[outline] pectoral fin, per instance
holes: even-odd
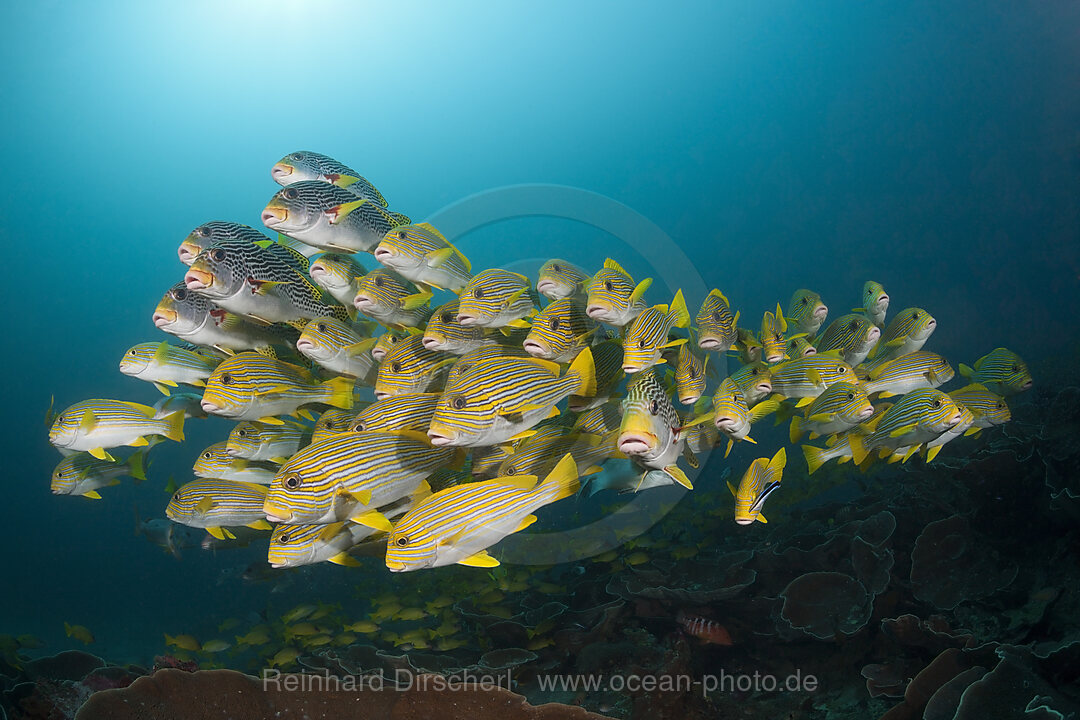
[[[488,554],[487,550],[482,551],[458,561],[457,564],[475,567],[483,567],[487,568],[499,566],[499,561]]]

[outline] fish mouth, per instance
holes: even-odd
[[[178,256],[180,261],[184,264],[190,266],[201,251],[201,248],[186,240],[178,247]]]
[[[298,350],[302,353],[304,353],[306,349],[308,351],[314,350],[316,346],[311,340],[305,338],[301,338],[297,340],[296,346]]]
[[[959,412],[952,416],[951,416],[948,422],[948,426],[952,427],[959,423],[962,419],[962,416]]]
[[[554,281],[545,279],[546,280],[540,280],[537,285],[537,291],[542,294],[546,294],[548,292],[553,291],[557,289],[557,285]]]
[[[1021,385],[1021,389],[1026,391],[1027,390],[1031,389],[1033,386],[1033,380],[1027,380]]]
[[[860,421],[868,418],[872,416],[874,412],[874,407],[870,406],[860,410],[856,416]]]
[[[744,518],[736,517],[735,522],[740,525],[748,525],[753,524],[754,520],[750,518]]]
[[[589,305],[586,309],[586,315],[591,318],[599,320],[603,320],[603,318],[607,317],[609,312],[609,308],[599,305]]]
[[[156,310],[152,317],[152,321],[155,326],[159,328],[172,324],[176,321],[177,313],[171,310]]]
[[[213,273],[193,268],[188,271],[185,275],[184,280],[186,287],[190,290],[206,289],[212,286],[214,279]]]
[[[469,326],[476,325],[478,321],[478,317],[473,315],[461,314],[459,313],[456,318],[456,321],[461,325],[465,326]]]
[[[866,340],[868,343],[879,339],[881,334],[880,328],[874,326],[869,329],[867,333]]]
[[[405,564],[400,562],[394,561],[387,559],[385,562],[387,568],[392,572],[403,572],[406,568]]]
[[[279,206],[272,205],[268,205],[263,211],[261,215],[261,219],[264,225],[268,227],[274,227],[287,221],[289,213],[287,209]]]
[[[385,265],[387,260],[392,260],[396,253],[380,245],[375,250],[373,254],[376,261],[377,261]]]
[[[356,295],[353,302],[355,308],[362,311],[363,311],[375,308],[375,303],[372,299],[365,295]]]
[[[783,353],[771,353],[766,356],[766,361],[770,364],[774,364],[780,362],[784,357]]]
[[[655,447],[656,443],[656,437],[648,433],[640,432],[628,432],[620,434],[617,443],[617,449],[627,455],[639,455],[647,453]]]
[[[523,343],[523,348],[526,352],[535,357],[542,358],[550,355],[550,349],[535,340],[525,340]]]
[[[762,382],[756,385],[755,388],[758,392],[766,394],[771,393],[773,389],[771,383]]]
[[[703,337],[699,339],[698,345],[700,349],[710,350],[717,349],[721,346],[719,340],[709,337]]]
[[[686,405],[690,405],[696,402],[701,396],[701,394],[681,396],[680,395],[679,400],[680,404]]]
[[[294,169],[292,166],[279,162],[274,165],[271,171],[272,178],[281,185],[288,184],[282,181],[294,173]]]
[[[802,357],[806,357],[816,355],[817,351],[815,347],[811,346],[807,346],[802,355]]]
[[[422,346],[426,349],[433,351],[438,351],[444,346],[445,340],[434,336],[425,335],[421,341]]]
[[[286,567],[286,562],[270,562],[268,563],[271,568],[278,569]]]
[[[814,318],[823,321],[827,317],[828,311],[827,306],[822,305],[814,309],[813,316]]]
[[[202,410],[208,413],[215,413],[221,408],[213,402],[204,399],[200,403]]]
[[[293,515],[293,511],[266,503],[263,508],[263,512],[269,522],[280,523],[289,523]]]
[[[738,428],[738,422],[736,419],[729,417],[720,417],[715,419],[714,420],[714,424],[717,428],[719,430],[726,433],[732,433]]]
[[[384,390],[374,390],[374,395],[376,398],[376,400],[384,400],[392,397],[391,393]]]
[[[432,445],[438,447],[448,446],[453,442],[453,438],[438,432],[430,430],[427,433],[429,439]]]
[[[309,270],[309,276],[313,279],[329,274],[327,270],[320,262],[315,262],[310,265]]]
[[[632,374],[642,371],[642,366],[638,364],[626,363],[628,364],[623,364],[622,369],[625,373]]]
[[[225,451],[227,455],[234,457],[238,457],[241,449],[236,448],[232,448],[226,447]]]

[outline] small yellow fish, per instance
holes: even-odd
[[[200,649],[200,644],[196,638],[191,635],[185,634],[174,636],[176,637],[165,634],[165,639],[166,645],[174,646],[180,649],[196,652]]]
[[[83,626],[79,625],[72,625],[66,622],[64,624],[66,636],[79,641],[87,645],[92,643],[96,640],[90,630]]]

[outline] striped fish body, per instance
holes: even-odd
[[[441,393],[408,393],[379,400],[355,415],[350,427],[350,431],[380,431],[413,430],[425,433],[433,417]]]
[[[219,442],[207,448],[200,453],[193,467],[193,472],[196,477],[238,481],[268,486],[276,474],[276,465],[234,457],[227,452],[227,442]]]
[[[336,564],[355,564],[347,555],[349,550],[377,533],[374,528],[351,522],[328,524],[277,524],[272,535],[268,551],[268,562],[272,568],[296,567],[324,562],[332,562]]]
[[[923,448],[927,462],[932,461],[940,451],[943,446],[967,433],[974,425],[975,417],[973,413],[962,406],[958,406],[960,410],[960,420],[954,425],[942,433],[936,438],[926,442]],[[900,447],[892,455],[900,461],[906,461],[913,454],[916,447]]]
[[[732,387],[731,379],[727,378],[712,398],[713,422],[718,431],[732,441],[740,441],[746,438],[749,434],[751,426],[751,412],[742,394],[737,387]]]
[[[828,310],[818,293],[805,289],[797,289],[793,295],[789,304],[787,312],[784,316],[794,333],[805,333],[808,337],[813,338],[821,327],[828,315]]]
[[[652,371],[632,377],[628,383],[626,393],[622,403],[622,420],[617,441],[618,450],[631,457],[646,468],[668,470],[676,465],[677,460],[683,453],[683,443],[679,430],[682,423],[665,389]]]
[[[362,337],[355,326],[332,317],[315,318],[308,322],[297,341],[296,346],[300,353],[312,360],[328,371],[360,380],[364,384],[373,386],[377,370],[377,364],[370,351],[375,343],[374,339]]]
[[[538,428],[537,433],[519,442],[514,448],[513,453],[500,464],[495,475],[500,477],[530,475],[545,476],[552,471],[560,459],[569,453],[574,459],[578,477],[598,472],[600,463],[616,454],[615,435],[611,433],[605,438],[583,434],[565,426],[552,425]]]
[[[297,415],[302,407],[309,404],[320,403],[346,409],[351,408],[353,401],[353,380],[339,377],[320,383],[302,368],[252,352],[243,352],[223,361],[208,378],[201,407],[209,413],[238,420],[258,420],[279,425],[276,415]]]
[[[375,397],[380,400],[402,394],[439,391],[444,387],[450,366],[455,360],[454,356],[428,350],[422,345],[422,335],[411,335],[395,345],[380,363],[374,388]]]
[[[202,251],[213,244],[222,243],[257,243],[269,248],[285,261],[302,271],[307,271],[309,267],[308,258],[298,250],[276,243],[258,230],[239,223],[223,221],[212,221],[203,224],[193,230],[181,244],[178,250],[178,255],[182,263],[190,266]]]
[[[808,341],[804,335],[787,339],[785,355],[789,358],[794,359],[811,355],[817,354],[817,348]]]
[[[500,269],[490,269],[475,275],[462,290],[459,296],[458,322],[463,325],[496,328],[508,327],[527,328],[529,323],[523,319],[534,313],[539,301],[528,278],[518,273]]]
[[[684,405],[693,405],[704,393],[706,386],[705,368],[707,361],[697,357],[687,343],[679,347],[679,354],[675,372],[675,378],[678,398],[680,403]]]
[[[472,278],[471,266],[467,258],[459,251],[434,227],[428,223],[400,225],[389,231],[374,250],[375,260],[396,271],[404,278],[421,285],[460,292]]]
[[[881,330],[866,315],[850,314],[836,319],[828,326],[818,342],[817,349],[819,353],[838,351],[842,359],[853,367],[863,362],[868,356],[880,339]]]
[[[369,272],[352,255],[333,253],[324,253],[311,263],[309,271],[309,276],[314,283],[322,288],[341,305],[348,307],[352,306],[358,287],[358,279]]]
[[[682,433],[686,447],[697,456],[709,452],[721,442],[721,436],[718,429],[714,423],[699,423],[686,428]]]
[[[572,457],[564,457],[544,480],[538,483],[536,476],[515,476],[459,485],[435,493],[419,503],[396,523],[387,541],[386,565],[391,571],[398,572],[438,567],[456,563],[484,567],[496,566],[499,562],[486,553],[486,549],[508,535],[526,527],[537,519],[532,513],[544,506],[576,493],[579,487]]]
[[[579,432],[599,436],[605,436],[613,431],[618,430],[621,424],[622,413],[621,404],[621,399],[612,399],[579,415],[573,427]]]
[[[538,293],[552,301],[573,298],[585,301],[585,286],[591,277],[573,264],[558,258],[545,262],[539,270],[536,288]]]
[[[920,389],[909,392],[887,410],[871,434],[863,437],[853,435],[849,437],[855,461],[861,465],[864,458],[872,455],[887,456],[898,448],[922,444],[935,439],[961,420],[961,412],[950,397],[935,389]]]
[[[199,479],[185,484],[174,493],[166,509],[166,515],[170,520],[191,527],[213,529],[248,526],[257,529],[270,529],[263,517],[262,509],[267,493],[267,488],[263,486],[222,479]]]
[[[915,352],[921,349],[936,327],[936,320],[922,308],[908,308],[898,313],[882,332],[879,340],[869,357],[876,363]]]
[[[793,417],[789,436],[792,443],[797,442],[805,434],[809,434],[810,439],[846,431],[867,420],[873,415],[874,409],[869,400],[865,391],[860,386],[846,382],[838,382],[825,389],[805,410],[803,418]]]
[[[842,463],[852,460],[853,455],[849,439],[855,432],[855,430],[839,434],[832,445],[822,448],[809,445],[802,445],[803,453],[808,465],[808,474],[813,474],[824,464],[834,459],[838,459]]]
[[[604,267],[589,280],[585,287],[586,297],[586,314],[594,320],[616,327],[623,327],[634,321],[647,307],[643,294],[651,285],[651,278],[644,280],[636,285],[630,275],[613,260],[609,258],[604,261]]]
[[[490,479],[497,476],[499,467],[504,461],[512,455],[513,450],[508,444],[500,445],[480,446],[473,448],[470,452],[470,474],[477,479]]]
[[[330,523],[359,518],[371,511],[425,490],[424,480],[438,469],[451,463],[454,456],[454,449],[432,447],[421,435],[408,433],[350,432],[330,437],[306,447],[292,457],[279,469],[277,477],[271,485],[264,509],[268,520],[295,524]]]
[[[321,413],[315,425],[311,438],[311,444],[319,442],[330,436],[349,432],[356,414],[351,410],[331,408]]]
[[[763,317],[758,339],[761,346],[761,359],[770,364],[780,363],[785,357],[786,346],[784,334],[787,330],[788,326],[781,312],[779,304],[774,312],[766,312]]]
[[[883,327],[890,300],[882,285],[875,281],[868,281],[864,284],[861,305],[857,310],[865,313],[872,322],[879,327]]]
[[[590,348],[593,358],[596,381],[596,395],[589,397],[573,395],[569,398],[568,406],[571,411],[578,412],[584,412],[604,404],[613,399],[617,399],[617,390],[625,375],[622,369],[623,352],[621,340],[608,339],[595,344]]]
[[[802,404],[808,404],[828,387],[836,382],[848,382],[857,385],[859,381],[852,368],[843,361],[832,355],[817,354],[807,357],[786,361],[772,368],[771,379],[773,390],[787,398],[811,399]]]
[[[954,370],[945,358],[933,352],[920,350],[875,365],[863,381],[862,386],[867,395],[877,394],[881,397],[901,395],[920,388],[936,388],[954,378]]]
[[[680,289],[670,305],[657,305],[647,309],[636,317],[625,334],[623,341],[623,372],[635,374],[664,361],[661,354],[664,349],[686,343],[685,339],[669,341],[669,332],[673,327],[685,328],[689,326],[689,315]]]
[[[100,488],[120,483],[120,477],[130,477],[142,481],[146,479],[144,464],[144,451],[137,451],[125,460],[112,462],[98,459],[86,453],[78,453],[64,458],[55,468],[51,476],[50,489],[53,494],[85,496],[95,499],[101,498],[96,491]]]
[[[268,461],[280,463],[295,453],[310,439],[311,433],[309,428],[295,423],[287,422],[280,425],[270,425],[249,421],[244,421],[236,425],[232,430],[226,443],[226,451],[234,457],[256,461]]]
[[[215,243],[204,249],[188,269],[184,279],[188,290],[204,296],[219,307],[265,324],[277,322],[292,322],[330,315],[347,319],[347,310],[335,303],[294,264],[287,261],[276,250],[251,243],[234,241]]]
[[[555,405],[573,393],[591,396],[595,391],[595,371],[591,352],[586,348],[575,359],[565,374],[560,377],[558,365],[537,359],[497,358],[474,364],[447,387],[437,407],[427,434],[434,444],[472,447],[502,443],[531,428],[544,419],[557,413]]]
[[[751,407],[765,398],[773,391],[772,376],[773,369],[764,363],[757,361],[743,366],[729,376],[740,392],[748,407]]]
[[[120,363],[120,371],[127,375],[160,385],[175,387],[180,383],[201,386],[220,362],[221,358],[201,354],[163,342],[152,342],[135,345],[125,353]],[[163,394],[169,394],[168,390],[163,388]]]
[[[280,339],[265,328],[257,326],[238,315],[217,306],[205,297],[189,291],[182,281],[173,286],[163,297],[156,308],[152,319],[156,327],[181,339],[193,344],[230,351],[239,351],[264,347],[280,344]]]
[[[201,394],[187,393],[172,393],[171,395],[160,398],[154,405],[155,417],[160,419],[179,411],[184,415],[185,419],[193,417],[203,418],[207,417],[207,413],[201,409]]]
[[[973,426],[980,428],[988,428],[1008,422],[1011,418],[1011,412],[1004,398],[988,390],[983,384],[973,383],[948,394],[955,402],[972,412],[974,416]]]
[[[1008,397],[1027,390],[1033,386],[1032,376],[1025,362],[1015,353],[1005,348],[997,348],[975,362],[974,369],[961,364],[961,373],[972,382],[981,384],[994,393]]]
[[[110,459],[104,449],[126,445],[138,447],[149,445],[146,436],[159,435],[182,443],[184,414],[179,411],[163,418],[157,418],[154,408],[140,404],[108,399],[91,399],[74,404],[58,415],[50,428],[50,442],[59,449],[73,452],[86,451],[99,459]]]
[[[569,363],[585,347],[589,345],[597,325],[585,314],[584,307],[578,301],[570,299],[554,300],[533,319],[531,328],[523,343],[523,348],[532,356],[560,363]]]
[[[477,326],[463,326],[457,320],[459,309],[459,300],[454,300],[435,309],[429,318],[423,335],[422,344],[428,350],[462,355],[482,347],[500,345],[499,336],[493,335],[485,328]]]
[[[431,292],[422,291],[415,285],[391,270],[378,268],[358,279],[357,292],[352,303],[358,311],[384,325],[402,328],[423,326],[431,314]]]
[[[366,198],[358,198],[347,189],[316,181],[301,181],[287,186],[274,195],[262,213],[263,223],[269,228],[312,246],[331,252],[371,252],[392,228],[408,223],[409,219],[397,213],[389,212],[377,202]]]
[[[755,334],[750,330],[743,328],[736,328],[737,341],[733,348],[738,351],[738,355],[741,363],[747,365],[761,361],[763,357],[763,347]]]
[[[392,348],[400,342],[408,338],[411,334],[403,330],[389,329],[387,331],[376,337],[376,342],[371,351],[372,356],[377,362],[381,363]]]
[[[527,358],[531,357],[520,344],[512,345],[485,345],[461,355],[450,367],[446,380],[448,386],[457,382],[460,377],[478,363],[495,358],[514,357]]]
[[[348,166],[328,156],[308,151],[297,151],[285,156],[274,165],[271,172],[272,179],[280,185],[284,186],[303,181],[321,181],[345,188],[357,198],[366,198],[385,208],[387,202],[375,186]]]
[[[728,300],[719,289],[713,289],[705,298],[695,318],[695,324],[698,334],[698,348],[712,352],[725,353],[734,345],[738,338],[737,327],[738,313],[732,314]]]
[[[741,480],[738,489],[728,483],[729,488],[735,498],[735,522],[742,525],[749,525],[756,521],[764,523],[768,521],[761,515],[765,500],[779,487],[782,479],[782,472],[786,464],[786,451],[781,447],[771,460],[767,458],[759,458],[753,461]]]

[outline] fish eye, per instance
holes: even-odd
[[[803,297],[801,300],[801,304],[805,306],[808,305],[808,299],[807,297]]]
[[[696,379],[697,375],[696,369],[694,367],[690,367],[688,371],[689,378],[692,379]]]
[[[454,320],[450,312],[443,312],[440,317],[441,321],[445,323],[450,323]]]
[[[934,400],[933,406],[936,408],[940,408],[942,405],[942,399],[938,398]]]
[[[604,287],[607,292],[613,292],[614,290],[614,284],[610,281],[605,281],[604,283]]]
[[[295,160],[300,161],[304,160],[305,156],[301,153],[294,153],[291,157]]]
[[[999,401],[996,406],[997,409],[1001,409],[1005,407],[1005,406],[1004,402],[1001,402]]]
[[[363,431],[364,429],[364,424],[361,420],[361,422],[357,422],[352,426],[351,430],[354,431]]]
[[[240,437],[246,437],[247,431],[243,429],[241,429],[237,431],[237,435]]]
[[[560,326],[560,319],[557,317],[551,319],[550,326],[552,331],[558,331]]]
[[[754,375],[758,375],[759,373],[759,369],[755,367],[751,369],[751,374]]]
[[[206,452],[204,452],[203,457],[207,459],[211,459],[212,457],[212,453],[208,451]]]
[[[295,489],[301,486],[301,478],[297,475],[290,475],[283,480],[283,485],[290,489]]]
[[[848,401],[854,400],[855,396],[854,393],[850,392],[847,395],[847,400],[850,400]]]
[[[181,494],[180,492],[176,492],[173,496],[173,500],[179,501],[183,498],[181,498]]]
[[[484,295],[483,289],[478,287],[473,290],[473,296],[477,299],[482,299]]]
[[[298,191],[294,188],[287,188],[281,192],[285,198],[294,200],[298,198]]]
[[[506,471],[507,476],[508,475],[515,475],[516,473],[516,469],[514,466],[510,466]]]
[[[228,373],[226,373],[221,376],[220,380],[223,385],[228,385],[232,384],[232,376]]]
[[[858,328],[858,321],[853,319],[849,325],[849,330],[852,331],[856,331]]]
[[[638,347],[643,350],[646,346],[646,341],[644,338],[638,341]]]
[[[842,374],[844,370],[845,369],[841,366],[837,366],[836,368],[836,372]]]
[[[224,249],[218,248],[212,251],[211,256],[214,260],[219,262],[224,261],[226,257],[226,253]]]
[[[63,415],[57,416],[56,421],[56,422],[61,423],[62,423],[66,420],[65,419]]]
[[[206,226],[201,226],[196,230],[197,234],[201,237],[206,238],[210,236],[210,231]]]
[[[659,414],[660,407],[659,406],[659,402],[656,400],[652,400],[650,404],[650,413],[655,416]]]
[[[385,283],[385,279],[381,275],[377,275],[374,279],[375,286],[379,287],[383,287]]]
[[[453,408],[459,410],[463,409],[466,405],[466,401],[464,397],[459,395],[453,398],[450,403]]]
[[[1013,366],[1012,364],[1011,372],[1014,373],[1018,373],[1020,369],[1018,365],[1014,364]]]
[[[912,314],[912,320],[916,320],[918,319],[920,315],[918,311],[913,311]]]
[[[402,367],[400,362],[394,361],[391,365],[391,370],[396,373],[400,373],[402,371]]]
[[[130,355],[135,356],[137,355],[137,352],[133,347],[129,352]]]
[[[557,264],[553,264],[552,267],[553,272],[557,273],[561,272],[561,266]]]
[[[287,533],[283,533],[285,534],[280,535],[278,539],[280,543],[284,544],[288,544],[291,540],[291,536]]]
[[[407,537],[401,536],[396,540],[396,544],[400,547],[404,547],[408,545],[409,541]]]
[[[714,311],[712,314],[712,319],[717,322],[721,322],[721,315],[719,311]]]
[[[174,290],[172,294],[175,300],[179,301],[183,301],[187,298],[188,292],[185,288],[179,288]]]
[[[407,232],[402,230],[398,232],[398,237],[403,240],[407,238]]]
[[[57,478],[61,478],[64,476],[62,471],[58,471],[56,472],[56,476]]]
[[[782,341],[782,338],[783,340],[782,334],[778,333],[774,335],[774,340],[778,342]]]
[[[325,323],[318,323],[316,326],[317,331],[321,333],[327,332],[326,331],[326,327]]]

